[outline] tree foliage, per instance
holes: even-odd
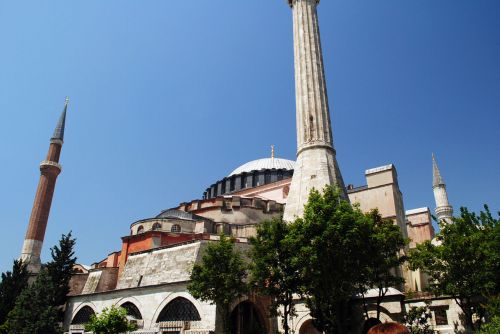
[[[432,317],[432,313],[427,306],[412,306],[408,312],[405,316],[405,324],[410,332],[412,334],[432,334],[437,333],[430,327],[429,321]]]
[[[66,302],[67,295],[69,291],[69,282],[73,272],[73,267],[76,261],[73,250],[75,242],[70,233],[62,236],[58,245],[51,248],[52,260],[43,266],[32,285],[28,286],[29,274],[25,264],[14,260],[13,273],[8,272],[2,275],[2,283],[0,283],[0,311],[3,316],[0,320],[5,323],[0,329],[0,333],[16,334],[21,333],[44,333],[48,334],[60,332],[60,324],[63,320],[64,312],[63,306]]]
[[[10,334],[56,334],[61,332],[58,320],[58,311],[54,304],[55,289],[49,276],[46,269],[42,268],[35,281],[29,286],[24,289],[18,297],[15,303],[14,309],[10,312],[4,325],[4,330]]]
[[[63,234],[58,244],[51,248],[51,252],[52,260],[44,265],[55,289],[54,292],[54,306],[62,306],[66,304],[68,294],[70,289],[69,284],[71,278],[74,273],[74,266],[76,262],[76,258],[74,255],[74,247],[77,239],[72,238],[72,234],[70,231],[67,235]],[[59,321],[62,321],[64,316],[64,308],[62,307],[59,312]]]
[[[223,320],[223,325],[224,333],[229,334],[231,330],[230,317],[230,307],[232,302],[237,298],[242,296],[247,290],[247,286],[245,282],[247,276],[246,271],[246,266],[239,251],[235,247],[235,240],[227,237],[221,233],[219,242],[211,242],[207,245],[202,258],[201,263],[195,264],[192,270],[188,290],[194,297],[204,301],[208,301],[216,305],[220,309]]]
[[[364,214],[357,208],[350,205],[350,203],[340,198],[338,191],[327,185],[322,194],[313,189],[305,206],[303,218],[298,218],[291,226],[291,240],[293,240],[293,247],[296,251],[295,264],[300,271],[302,281],[301,286],[301,292],[313,318],[315,326],[326,333],[349,333],[349,303],[352,297],[358,290],[363,281],[364,276],[360,274],[365,268],[367,254],[365,244],[371,235],[370,222]]]
[[[370,226],[370,233],[365,245],[366,255],[364,268],[360,271],[360,275],[364,276],[361,281],[360,292],[363,297],[363,303],[366,305],[364,294],[366,287],[373,288],[378,290],[378,296],[376,301],[377,313],[376,318],[380,320],[380,306],[387,292],[390,287],[398,287],[404,284],[404,279],[398,273],[401,267],[406,260],[406,256],[403,256],[404,249],[408,242],[408,240],[404,238],[400,229],[391,219],[383,219],[377,210],[373,210],[365,215],[369,220]],[[365,314],[367,312],[365,306]],[[369,314],[366,314],[367,319]]]
[[[249,239],[252,246],[251,253],[251,280],[252,284],[260,293],[271,297],[270,314],[273,316],[281,315],[283,326],[285,334],[288,334],[290,329],[288,323],[289,317],[295,315],[293,295],[299,293],[300,281],[299,271],[296,265],[294,244],[290,241],[289,234],[290,226],[280,218],[275,218],[271,220],[262,222],[257,228],[256,237]],[[284,309],[280,313],[280,307]]]
[[[499,293],[500,277],[500,228],[499,219],[494,219],[486,205],[485,210],[478,215],[470,212],[465,208],[461,208],[459,217],[453,218],[451,224],[441,223],[441,231],[436,237],[437,243],[426,242],[419,245],[411,252],[410,263],[412,269],[420,269],[430,276],[430,290],[437,295],[447,295],[453,297],[464,313],[464,324],[468,333],[478,328],[480,324],[473,323],[473,314],[481,317],[484,310],[481,305],[488,297]]]
[[[138,327],[133,323],[129,322],[127,318],[127,313],[126,309],[119,307],[112,306],[109,308],[104,308],[102,312],[98,315],[91,315],[89,322],[85,326],[85,331],[92,332],[96,334],[117,334],[124,333],[135,330]]]
[[[27,270],[27,266],[20,260],[14,260],[13,265],[12,271],[7,271],[6,273],[2,273],[1,277],[2,279],[0,283],[0,324],[4,323],[6,319],[8,314],[14,307],[16,299],[28,283],[29,274]]]

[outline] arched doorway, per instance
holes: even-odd
[[[234,334],[265,334],[266,330],[262,316],[255,304],[247,300],[237,305],[234,309],[231,314],[231,332]]]
[[[317,330],[313,323],[312,319],[305,321],[302,325],[299,330],[299,334],[321,334],[321,332]]]
[[[90,319],[91,316],[95,314],[94,310],[90,307],[88,306],[84,306],[76,313],[71,322],[71,325],[84,325],[88,323]]]

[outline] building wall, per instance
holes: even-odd
[[[74,296],[69,299],[65,315],[64,328],[65,331],[81,333],[81,326],[70,326],[71,321],[76,314],[82,307],[87,306],[91,307],[95,313],[101,313],[105,307],[119,306],[127,302],[132,302],[139,310],[143,318],[143,329],[157,328],[156,321],[160,313],[165,306],[176,297],[182,297],[187,299],[195,306],[201,317],[201,321],[195,323],[191,328],[197,330],[201,333],[207,333],[215,330],[216,316],[216,306],[208,303],[200,301],[192,297],[187,291],[185,281],[184,283],[153,286],[131,289],[125,289],[115,290],[107,293],[93,294]]]
[[[421,243],[427,240],[433,240],[435,232],[432,223],[431,213],[429,208],[425,207],[406,211],[407,222],[408,236],[411,239],[410,244],[410,248],[416,247],[416,245]]]
[[[205,242],[198,241],[193,243],[170,248],[155,250],[143,253],[130,255],[123,271],[119,278],[117,286],[118,289],[131,288],[135,287],[161,284],[188,281],[192,267],[199,257],[201,249]]]
[[[459,330],[463,329],[459,316],[463,312],[453,298],[443,297],[445,298],[431,298],[423,300],[408,300],[405,302],[406,312],[408,312],[412,306],[426,306],[426,301],[432,314],[432,318],[430,321],[432,328],[437,331],[441,334],[450,334],[455,333],[455,324]],[[436,321],[439,318],[435,316],[440,312],[446,317],[447,324],[437,324]]]

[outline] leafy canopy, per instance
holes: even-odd
[[[65,305],[69,291],[69,283],[71,278],[74,273],[74,266],[77,259],[74,255],[74,247],[77,239],[72,238],[71,230],[67,235],[63,234],[58,244],[51,248],[52,260],[45,265],[47,272],[51,279],[56,290],[54,298],[55,300],[55,305]]]
[[[24,289],[15,302],[15,306],[8,316],[5,326],[8,334],[56,334],[61,333],[58,320],[58,311],[54,303],[55,289],[46,269],[43,267],[33,284]]]
[[[222,313],[224,332],[229,333],[231,328],[230,325],[230,316],[229,309],[232,301],[241,296],[248,290],[245,282],[247,275],[246,270],[246,266],[239,251],[235,247],[235,240],[227,237],[221,233],[220,240],[208,243],[203,255],[201,262],[194,265],[190,277],[191,281],[188,285],[188,290],[195,298],[215,304],[221,309]]]
[[[129,322],[127,319],[127,313],[126,309],[119,307],[111,306],[110,308],[106,308],[98,315],[91,315],[89,322],[85,326],[85,331],[92,332],[96,334],[117,334],[124,333],[135,330],[138,327],[133,323]]]
[[[300,280],[299,269],[296,265],[295,257],[296,253],[293,242],[291,242],[289,234],[290,230],[290,226],[280,218],[275,218],[271,220],[262,222],[257,228],[256,237],[249,239],[252,246],[250,253],[251,259],[251,279],[252,285],[260,293],[271,297],[270,314],[274,316],[281,315],[285,334],[289,333],[288,317],[295,315],[295,311],[293,299],[293,295],[300,292]]]
[[[7,271],[6,273],[2,273],[1,277],[0,288],[0,324],[4,323],[6,319],[8,314],[14,307],[16,299],[28,283],[29,274],[27,270],[27,266],[20,260],[14,260],[12,271]]]
[[[465,325],[468,331],[478,328],[479,324],[474,324],[472,319],[474,314],[481,316],[481,302],[493,295],[497,295],[500,291],[500,228],[499,219],[495,219],[491,214],[487,206],[485,206],[485,211],[477,215],[464,208],[460,208],[460,216],[452,219],[452,224],[441,223],[441,231],[436,237],[436,242],[426,242],[419,245],[410,254],[410,266],[413,270],[420,269],[430,276],[430,289],[434,294],[453,296],[464,313]]]
[[[390,287],[399,287],[404,284],[404,279],[399,273],[401,267],[406,260],[404,253],[408,240],[403,237],[401,230],[391,219],[383,219],[377,210],[373,210],[365,215],[369,222],[371,231],[364,247],[367,253],[364,269],[360,271],[361,278],[360,292],[363,297],[363,302],[366,306],[364,295],[366,288],[374,288],[378,290],[378,296],[376,301],[377,311],[377,319],[380,319],[380,306],[384,297]],[[367,310],[365,305],[366,318],[368,318]]]
[[[366,267],[367,252],[366,243],[370,236],[371,230],[370,220],[360,210],[341,198],[338,191],[330,186],[326,186],[322,193],[313,189],[305,206],[303,218],[299,218],[290,225],[290,239],[296,252],[295,263],[301,276],[301,292],[318,329],[327,333],[349,333],[348,323],[349,313],[349,301],[363,283],[366,276],[362,274]]]

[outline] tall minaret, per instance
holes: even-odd
[[[22,250],[21,257],[22,261],[28,263],[28,271],[32,273],[39,273],[41,266],[41,261],[40,256],[50,210],[57,177],[61,171],[61,166],[59,162],[60,155],[63,143],[65,126],[66,114],[69,100],[66,98],[64,108],[50,142],[49,149],[46,160],[42,161],[40,165],[41,174],[27,230]]]
[[[445,184],[441,176],[434,154],[432,154],[433,166],[433,189],[436,205],[435,213],[439,223],[443,221],[443,219],[446,223],[450,223],[453,221],[451,219],[453,215],[453,208],[449,203]]]
[[[307,201],[312,187],[321,191],[325,185],[335,185],[339,187],[342,193],[343,197],[347,199],[343,180],[336,159],[336,153],[334,149],[329,111],[317,14],[316,7],[320,0],[287,0],[293,13],[294,56],[295,72],[297,144],[297,158],[289,194],[284,214],[284,220],[290,221],[303,215],[303,208]]]

